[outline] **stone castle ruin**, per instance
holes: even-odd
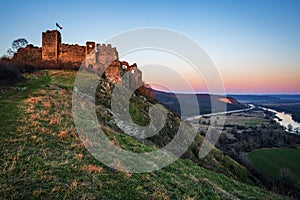
[[[116,48],[111,46],[111,44],[97,44],[94,42],[88,41],[84,47],[77,44],[63,44],[61,34],[58,30],[48,30],[42,33],[42,47],[36,47],[31,44],[27,45],[25,48],[20,48],[17,53],[15,53],[12,59],[16,64],[23,65],[31,65],[39,69],[59,68],[60,69],[78,69],[83,64],[87,70],[100,74],[102,74],[110,81],[117,83],[122,82],[122,76],[128,71],[128,81],[126,78],[126,84],[132,88],[142,83],[142,72],[138,69],[136,64],[130,65],[124,61],[119,61],[119,57]]]

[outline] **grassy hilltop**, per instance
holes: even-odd
[[[0,196],[4,199],[60,198],[83,199],[216,199],[285,199],[287,198],[269,192],[253,179],[246,169],[215,148],[206,158],[199,160],[196,155],[202,140],[201,136],[197,135],[195,141],[183,157],[167,167],[150,173],[133,174],[122,172],[106,167],[94,158],[85,148],[82,141],[77,136],[72,118],[72,86],[76,73],[72,71],[56,71],[41,71],[26,76],[28,82],[11,87],[1,88],[0,93],[0,136],[1,140],[0,175]],[[167,129],[157,138],[141,143],[122,133],[113,122],[112,117],[109,113],[109,99],[110,84],[101,79],[97,101],[99,122],[109,139],[124,149],[137,152],[148,151],[161,147],[174,135],[173,129]],[[146,107],[152,103],[138,95],[133,95],[130,110],[134,120],[147,123]],[[177,116],[169,114],[172,118],[168,122],[171,127],[180,120]]]

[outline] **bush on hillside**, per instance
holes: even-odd
[[[16,67],[8,63],[0,62],[0,85],[7,85],[15,83],[25,82],[26,80],[26,79],[20,72]]]
[[[18,69],[22,74],[25,73],[32,73],[36,71],[36,69],[33,65],[25,64],[23,65],[18,65],[16,66]]]

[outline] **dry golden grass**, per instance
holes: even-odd
[[[77,183],[78,184],[76,179],[75,178],[73,182],[72,180],[71,187],[73,189],[75,189],[77,187]]]
[[[42,96],[38,97],[34,97],[32,96],[28,98],[27,101],[29,103],[34,104],[42,102],[42,98],[44,98]]]
[[[46,101],[44,102],[43,103],[44,107],[49,108],[51,107],[51,102],[47,101]]]
[[[133,175],[131,173],[127,172],[125,172],[125,177],[129,178]]]
[[[119,171],[119,173],[123,174],[124,176],[124,177],[128,178],[132,177],[132,174],[130,173],[126,170],[125,169],[122,165],[120,161],[118,160],[116,160],[115,163],[115,169]]]
[[[115,163],[115,169],[119,170],[117,171],[122,171],[123,170],[123,166],[121,164],[119,160],[118,159]]]
[[[38,121],[32,121],[31,123],[32,127],[36,127],[40,126],[40,122]]]
[[[56,186],[54,186],[51,191],[51,193],[52,193],[56,192],[60,190],[60,187]]]
[[[33,105],[29,105],[26,111],[27,113],[31,113],[35,112],[34,108],[36,107]]]
[[[61,139],[66,139],[69,133],[74,138],[78,139],[75,129],[73,125],[67,124],[72,117],[71,111],[69,107],[71,103],[71,93],[63,89],[59,91],[55,90],[48,90],[50,91],[43,90],[38,90],[33,94],[26,100],[27,106],[26,113],[30,114],[28,119],[26,121],[28,126],[32,127],[32,129],[41,133],[49,133],[52,135],[57,135]],[[41,125],[46,122],[50,126]],[[59,132],[57,129],[58,125],[60,128]]]
[[[61,90],[60,89],[59,94],[63,95],[67,95],[68,93],[68,91],[66,90]]]
[[[84,165],[81,169],[81,170],[89,172],[93,172],[98,173],[100,174],[103,170],[103,168],[99,166],[91,165]]]
[[[118,146],[118,142],[116,137],[114,135],[112,142],[112,143],[114,146]]]
[[[77,134],[74,127],[71,127],[69,131],[70,131],[71,135],[75,138],[79,138],[77,136]]]
[[[54,116],[52,116],[51,121],[50,119],[49,125],[54,125],[58,124],[58,121],[56,117]]]
[[[170,199],[168,195],[166,193],[163,188],[157,187],[156,187],[152,195],[152,199],[154,200],[157,199],[168,200]]]
[[[43,118],[46,120],[48,119],[46,119],[49,115],[49,111],[50,110],[46,109],[42,111]]]
[[[34,120],[40,120],[41,118],[41,117],[39,113],[35,113],[31,114],[29,119]]]
[[[58,136],[59,138],[64,139],[67,137],[67,131],[65,130],[60,131],[60,134]]]
[[[32,196],[38,196],[42,193],[42,189],[36,189],[38,190],[34,190],[32,194],[34,195]]]
[[[76,154],[76,158],[79,160],[81,160],[83,156],[80,152],[79,154]]]

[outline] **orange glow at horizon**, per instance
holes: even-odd
[[[217,59],[220,62],[216,62],[216,67],[220,73],[213,77],[217,77],[220,76],[223,81],[223,85],[218,85],[211,81],[209,85],[206,77],[201,74],[201,68],[199,68],[200,72],[181,59],[171,54],[164,52],[148,50],[135,52],[122,58],[132,63],[136,62],[138,66],[143,72],[143,80],[151,85],[155,89],[164,91],[168,91],[184,93],[217,93],[222,94],[223,92],[230,93],[236,93],[249,94],[260,93],[264,94],[271,93],[289,93],[300,94],[300,80],[299,76],[300,72],[300,68],[293,63],[284,61],[275,63],[276,62],[268,62],[264,60],[255,60],[249,61],[237,58],[230,58],[236,62],[228,60]],[[223,88],[226,89],[218,93],[216,88]]]
[[[225,88],[228,93],[300,93],[300,79],[297,73],[292,74],[282,73],[272,73],[271,75],[265,74],[261,74],[257,75],[253,74],[245,75],[239,75],[227,76],[223,75],[223,80]]]
[[[246,94],[257,93],[288,93],[292,94],[292,93],[296,94],[300,93],[300,80],[297,76],[297,74],[293,75],[279,74],[274,74],[271,76],[262,76],[264,75],[258,76],[259,75],[254,76],[250,75],[250,76],[222,76],[223,80],[224,86],[226,93],[242,93]],[[186,93],[194,92],[209,92],[207,87],[205,83],[205,79],[195,79],[195,77],[190,77],[192,78],[188,78],[190,84],[194,91],[188,90],[182,87],[180,83],[174,80],[170,80],[169,84],[172,85],[172,88],[176,88],[175,92],[188,92]],[[153,88],[158,90],[165,91],[171,91],[165,87],[158,84],[150,84]]]

